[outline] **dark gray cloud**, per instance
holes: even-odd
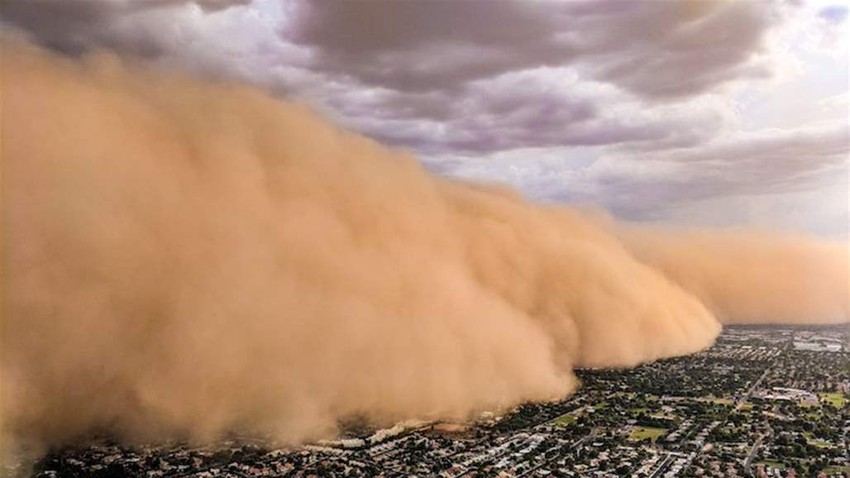
[[[765,75],[769,72],[752,61],[754,55],[763,49],[765,36],[785,8],[778,2],[726,2],[710,1],[662,2],[604,1],[551,2],[489,1],[486,8],[474,2],[345,2],[324,0],[301,3],[293,26],[282,29],[283,37],[316,50],[315,68],[331,73],[350,75],[364,83],[399,90],[439,90],[506,72],[546,66],[579,65],[590,73],[641,96],[682,96],[702,92],[740,77]]]
[[[642,8],[628,14],[597,16],[584,25],[586,31],[604,31],[592,51],[602,59],[593,60],[599,76],[638,94],[653,97],[685,96],[706,91],[730,81],[746,78],[768,77],[771,73],[769,66],[759,62],[756,57],[764,48],[765,36],[781,16],[781,4],[761,1],[741,2],[698,2],[681,2],[672,6],[664,2],[639,2]]]
[[[722,107],[668,108],[731,81],[766,75],[769,70],[752,59],[763,47],[763,39],[784,8],[776,2],[634,2],[622,0],[559,2],[492,1],[484,8],[478,2],[342,2],[327,0],[281,4],[259,0],[226,23],[216,11],[247,4],[248,0],[154,0],[148,3],[125,0],[38,0],[8,2],[0,12],[3,21],[25,29],[44,44],[73,53],[99,46],[252,81],[283,94],[303,98],[350,127],[382,141],[426,155],[454,153],[475,154],[534,147],[629,145],[646,149],[692,146],[719,133],[728,114]],[[226,33],[252,37],[252,26],[268,28],[267,11],[282,10],[272,29],[275,38],[258,39],[247,56],[216,39],[215,28],[230,28]],[[203,7],[205,14],[168,16],[154,13],[194,5]]]
[[[669,115],[656,115],[642,111],[639,102],[627,106],[628,114],[620,114],[605,106],[617,97],[617,92],[606,88],[564,87],[561,70],[538,70],[503,74],[498,77],[472,81],[456,92],[426,93],[391,92],[362,103],[345,101],[336,108],[358,125],[357,118],[368,117],[373,121],[359,124],[365,132],[387,143],[412,148],[424,154],[462,153],[467,154],[481,154],[513,149],[564,146],[610,145],[651,143],[653,147],[693,145],[715,133],[722,125],[721,113],[709,110],[699,114],[672,110]]]
[[[144,56],[155,56],[167,54],[167,50],[160,45],[156,37],[144,35],[131,35],[126,31],[115,27],[125,19],[154,10],[194,5],[209,13],[239,5],[247,5],[252,0],[146,0],[142,1],[124,0],[4,0],[0,5],[0,19],[7,24],[25,30],[36,40],[46,46],[67,53],[78,54],[93,48],[109,48]]]
[[[519,69],[564,63],[576,54],[576,48],[568,38],[560,38],[556,18],[546,14],[547,5],[539,5],[539,9],[529,8],[526,2],[489,1],[486,7],[474,2],[352,2],[319,1],[300,3],[293,26],[280,30],[283,37],[318,51],[314,67],[329,73],[350,75],[364,83],[399,90],[439,90],[456,87],[464,82]]]
[[[768,77],[771,73],[770,65],[759,59],[768,33],[779,23],[786,7],[778,2],[637,2],[625,1],[535,2],[491,1],[485,9],[475,2],[343,2],[321,1],[296,3],[291,22],[280,28],[281,37],[311,51],[308,63],[310,70],[349,84],[350,88],[324,98],[344,123],[389,144],[409,148],[421,154],[481,154],[520,148],[627,144],[648,149],[692,146],[719,133],[729,113],[718,105],[673,111],[665,106],[684,102],[734,81]],[[350,94],[350,90],[367,89],[373,92],[365,98]]]

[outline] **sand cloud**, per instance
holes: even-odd
[[[556,399],[577,386],[571,371],[574,366],[626,366],[709,347],[723,322],[835,322],[848,320],[847,248],[807,238],[773,238],[751,233],[640,231],[596,213],[528,203],[510,190],[431,177],[414,158],[328,124],[304,107],[282,102],[254,89],[226,83],[209,83],[129,65],[109,55],[66,60],[16,44],[3,45],[2,316],[2,418],[5,431],[21,439],[56,444],[104,431],[125,439],[179,437],[206,440],[228,431],[268,434],[289,443],[333,434],[338,420],[356,414],[382,424],[404,418],[463,418],[526,401]]]

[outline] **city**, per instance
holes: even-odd
[[[835,0],[306,1],[302,0],[0,0],[0,203],[0,478],[691,478],[850,478],[850,1]]]
[[[583,386],[566,400],[545,404],[525,404],[502,417],[484,416],[473,425],[413,422],[377,431],[355,421],[347,426],[345,436],[295,449],[274,449],[240,440],[217,448],[163,447],[123,447],[110,443],[49,454],[34,465],[33,477],[95,476],[208,477],[290,476],[295,477],[370,476],[511,477],[603,477],[632,476],[652,478],[683,476],[749,477],[850,476],[850,349],[847,328],[754,327],[736,326],[725,329],[713,348],[698,354],[655,362],[630,370],[577,370]]]

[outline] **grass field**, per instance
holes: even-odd
[[[804,416],[810,420],[817,420],[821,419],[821,417],[822,413],[818,410],[819,411],[814,411],[806,412]]]
[[[656,442],[658,438],[666,434],[668,430],[664,428],[642,427],[635,427],[629,436],[629,440],[635,441],[639,441],[648,438],[653,442]]]
[[[567,425],[576,421],[578,418],[570,413],[567,413],[556,418],[551,422],[557,425]]]
[[[847,404],[848,400],[845,396],[840,393],[820,393],[819,396],[820,400],[825,401],[831,404],[837,408],[844,408]]]
[[[831,466],[826,468],[823,470],[827,475],[838,473],[850,474],[850,466]]]
[[[772,460],[764,460],[764,461],[757,463],[759,464],[772,467],[775,468],[781,469],[785,469],[786,465],[780,462],[779,462]]]
[[[730,406],[734,404],[733,400],[728,398],[712,397],[705,397],[703,398],[699,398],[700,401],[710,402],[715,404],[728,405]]]
[[[831,444],[823,440],[815,438],[810,432],[804,432],[803,435],[806,439],[808,443],[816,447],[823,448],[827,448],[832,446]]]

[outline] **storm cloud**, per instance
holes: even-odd
[[[103,48],[160,65],[253,83],[273,94],[304,102],[349,128],[388,144],[415,152],[431,170],[445,175],[510,183],[535,200],[596,203],[632,219],[665,218],[690,222],[674,209],[712,203],[729,195],[748,195],[755,201],[772,194],[798,209],[812,202],[792,199],[848,187],[835,159],[850,152],[847,136],[846,24],[842,6],[807,7],[797,1],[733,2],[720,1],[648,2],[607,1],[531,2],[393,2],[162,1],[12,0],[0,5],[1,22],[40,43],[70,54]],[[819,220],[832,223],[814,232],[846,231],[847,209]],[[712,216],[714,222],[733,216],[739,208],[706,208],[690,217]],[[834,65],[826,76],[806,73],[797,66],[802,61]],[[759,221],[794,228],[809,228],[796,219],[770,216]],[[821,193],[820,202],[834,201],[834,194]],[[826,134],[825,145],[814,138]]]

